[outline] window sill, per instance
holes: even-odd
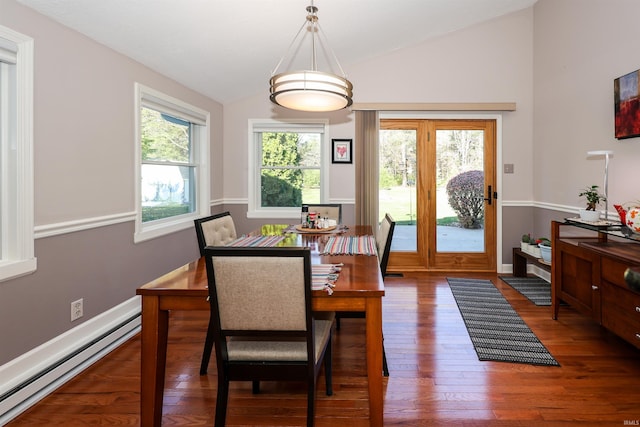
[[[11,261],[7,261],[0,264],[0,282],[6,281],[30,274],[36,271],[37,267],[37,258],[34,258],[29,259],[25,260]]]

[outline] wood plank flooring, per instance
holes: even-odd
[[[383,301],[385,347],[391,376],[384,380],[385,394],[384,412],[385,426],[609,426],[638,425],[640,421],[640,351],[600,327],[568,307],[561,307],[558,321],[551,320],[550,307],[537,307],[492,274],[450,274],[450,277],[470,277],[491,279],[562,366],[557,368],[498,362],[479,362],[443,274],[411,273],[404,277],[386,277],[386,295]],[[140,340],[138,335],[7,425],[30,426],[139,425],[139,366]],[[208,312],[176,312],[171,314],[169,354],[163,415],[163,426],[213,425],[216,390],[215,359],[211,363],[209,374],[201,377],[198,373]],[[343,319],[341,330],[334,334],[334,396],[325,396],[322,374],[319,380],[315,423],[317,427],[368,426],[367,384],[364,353],[364,322],[360,319]],[[250,383],[236,383],[231,387],[227,426],[305,426],[306,395],[304,385],[263,382],[260,395],[252,395]]]

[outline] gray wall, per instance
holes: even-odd
[[[135,204],[134,161],[134,82],[138,82],[189,103],[211,113],[212,200],[222,198],[222,105],[195,92],[77,33],[55,23],[12,0],[0,0],[0,24],[33,38],[35,47],[34,104],[35,233],[37,238],[34,245],[39,269],[34,274],[0,283],[0,365],[5,363],[135,296],[136,287],[198,256],[195,232],[191,229],[137,244],[133,243]],[[70,303],[79,298],[84,298],[84,317],[74,323],[70,322]],[[121,222],[102,227],[105,217],[119,217]]]

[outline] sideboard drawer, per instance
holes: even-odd
[[[640,295],[629,290],[603,280],[602,287],[602,325],[618,335],[638,348],[640,348]]]
[[[612,258],[602,257],[601,260],[601,278],[611,283],[624,288],[629,289],[624,279],[624,274],[627,268],[631,266],[630,263],[625,263],[611,259]]]

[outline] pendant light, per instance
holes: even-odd
[[[273,72],[270,81],[270,100],[274,103],[283,107],[294,110],[316,112],[336,111],[352,105],[352,84],[346,77],[335,55],[331,49],[327,47],[326,38],[319,25],[317,14],[318,9],[314,6],[312,0],[311,5],[306,8],[308,14],[305,21],[292,42],[286,54],[281,58]],[[277,73],[286,58],[292,61],[301,48],[307,37],[310,37],[311,61],[310,69],[289,71]],[[326,57],[333,60],[341,75],[330,72],[318,71],[317,51],[318,47],[322,48]],[[296,46],[295,50],[291,49]]]

